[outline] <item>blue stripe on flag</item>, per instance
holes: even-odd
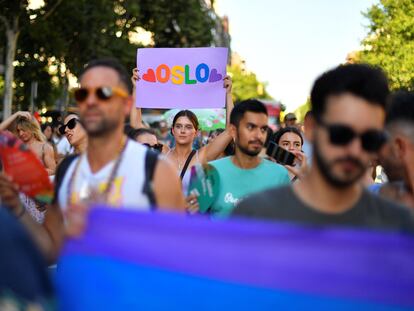
[[[357,300],[339,299],[257,287],[191,276],[181,273],[172,272],[161,269],[146,267],[105,257],[83,256],[72,255],[64,258],[60,263],[58,277],[60,302],[62,311],[104,310],[132,310],[173,311],[236,310],[240,311],[289,310],[299,311],[303,310],[336,311],[354,310],[377,311],[404,311],[413,309],[396,306],[372,303]],[[82,276],[81,283],[76,276]]]

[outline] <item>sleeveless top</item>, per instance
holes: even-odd
[[[191,166],[189,165],[181,181],[182,185],[182,191],[185,197],[186,196],[188,195],[188,190],[190,182],[191,174]],[[193,157],[194,158],[196,159],[196,163],[194,164],[198,164],[200,163],[199,158],[199,154],[198,149]],[[166,157],[171,153],[173,149],[171,149],[167,152]],[[179,176],[181,175],[181,170],[177,170],[178,177]]]
[[[115,207],[124,207],[145,210],[151,210],[150,201],[147,195],[142,191],[145,181],[145,159],[147,148],[131,140],[129,140],[123,155],[111,188],[108,194],[107,201],[103,204]],[[94,173],[91,170],[85,153],[74,160],[69,166],[62,181],[58,194],[58,201],[61,208],[65,210],[69,201],[74,204],[87,200],[88,195],[92,190],[101,193],[106,189],[108,180],[117,159],[113,160],[98,171]],[[73,179],[72,193],[68,188],[70,180],[77,166],[77,171]],[[68,194],[71,196],[68,201]],[[76,164],[80,161],[79,165]]]

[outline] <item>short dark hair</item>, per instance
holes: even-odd
[[[230,118],[230,124],[234,124],[237,128],[240,122],[246,112],[262,113],[266,115],[267,117],[268,113],[266,107],[263,103],[257,100],[253,99],[249,99],[247,100],[241,101],[241,102],[235,105],[231,113]]]
[[[52,123],[46,122],[48,123],[44,123],[40,125],[41,127],[41,131],[43,132],[48,128],[46,127],[50,127],[53,131],[53,128]]]
[[[399,91],[392,94],[390,98],[390,101],[386,116],[386,125],[388,125],[399,122],[408,123],[414,124],[414,93],[406,91]]]
[[[279,144],[279,142],[282,136],[286,133],[293,133],[299,136],[301,141],[301,146],[303,146],[303,142],[304,144],[302,133],[295,127],[285,127],[276,132],[273,136],[272,140],[277,144]]]
[[[375,105],[377,105],[385,109],[389,92],[388,82],[386,77],[382,70],[365,64],[346,64],[337,67],[322,74],[315,82],[311,91],[311,101],[313,114],[316,120],[320,120],[326,109],[326,101],[329,96],[349,93],[362,98]]]
[[[123,65],[117,60],[113,58],[100,58],[102,59],[98,59],[92,60],[86,64],[86,65],[81,72],[79,76],[79,80],[81,80],[83,75],[89,70],[96,67],[106,67],[112,69],[117,72],[118,75],[121,83],[126,87],[129,94],[132,94],[133,90],[133,86],[131,81],[130,76]]]
[[[128,137],[134,140],[135,140],[140,136],[146,134],[148,134],[156,136],[156,134],[154,130],[149,128],[140,128],[136,129],[134,128],[130,130],[129,130],[127,134]]]

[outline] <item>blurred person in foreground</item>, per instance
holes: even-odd
[[[387,79],[381,70],[364,65],[344,65],[331,70],[321,75],[315,82],[311,92],[311,100],[314,117],[313,125],[306,134],[313,146],[313,163],[308,173],[298,182],[292,186],[269,190],[242,201],[235,211],[236,215],[319,224],[331,224],[377,228],[414,230],[413,216],[408,209],[378,197],[366,191],[360,181],[370,163],[387,139],[383,131],[386,101],[389,94]]]
[[[220,188],[217,197],[210,207],[209,212],[213,215],[220,217],[225,217],[229,216],[239,201],[243,198],[257,192],[277,186],[288,184],[290,180],[286,169],[280,165],[265,159],[259,156],[265,143],[267,137],[268,119],[267,109],[260,101],[254,100],[247,100],[241,102],[235,106],[230,116],[230,121],[229,130],[234,142],[235,148],[235,154],[215,161],[209,162],[218,172],[220,181]]]
[[[414,92],[402,92],[393,93],[387,113],[386,122],[386,130],[390,137],[389,141],[386,147],[381,150],[380,155],[380,162],[384,169],[389,181],[379,187],[378,193],[382,196],[398,202],[409,207],[414,208]]]
[[[94,204],[104,204],[108,206],[129,208],[149,211],[155,207],[162,209],[183,211],[186,205],[180,189],[180,183],[174,168],[169,162],[137,143],[127,138],[123,133],[124,121],[132,106],[132,86],[127,72],[117,61],[110,59],[103,59],[90,62],[80,75],[80,87],[74,93],[79,109],[80,120],[88,136],[88,145],[84,153],[65,158],[58,168],[55,180],[55,197],[54,204],[49,206],[43,225],[36,225],[26,213],[21,213],[22,208],[18,199],[17,187],[5,174],[0,174],[0,197],[5,205],[25,224],[49,261],[54,263],[60,250],[64,235],[64,227],[69,235],[76,236],[85,232],[88,206]],[[65,223],[62,211],[66,216]]]
[[[312,144],[308,141],[306,137],[306,133],[309,129],[312,123],[313,117],[312,111],[310,110],[308,111],[307,111],[304,117],[304,120],[302,128],[303,136],[303,143],[302,150],[307,158],[307,163],[310,167],[312,160]]]
[[[0,310],[4,311],[11,310],[57,310],[53,286],[43,258],[34,244],[32,239],[22,225],[4,208],[0,205],[0,248],[2,251],[0,253]]]

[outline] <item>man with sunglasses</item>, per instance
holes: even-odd
[[[389,93],[387,81],[383,73],[366,65],[345,65],[326,72],[316,80],[311,93],[313,120],[312,125],[306,133],[307,138],[313,145],[313,158],[311,168],[301,181],[289,187],[269,190],[246,199],[235,209],[235,214],[253,217],[293,221],[317,224],[331,224],[380,228],[414,230],[414,221],[408,209],[384,200],[365,191],[360,181],[370,162],[385,142],[384,127],[386,99]]]
[[[0,174],[0,198],[27,226],[49,260],[53,262],[58,254],[63,237],[63,224],[62,209],[67,217],[65,221],[67,232],[72,235],[81,234],[85,228],[87,208],[90,204],[100,204],[144,210],[150,210],[154,204],[161,209],[183,210],[186,204],[181,192],[180,182],[174,169],[168,161],[151,152],[145,147],[127,138],[123,132],[125,119],[132,107],[132,86],[128,73],[119,63],[113,60],[97,60],[89,63],[80,75],[80,88],[73,92],[79,108],[80,121],[88,135],[88,145],[86,151],[80,155],[65,159],[58,168],[55,180],[55,204],[48,207],[43,227],[32,223],[26,214],[21,215],[21,207],[16,199],[17,189],[6,176]]]

